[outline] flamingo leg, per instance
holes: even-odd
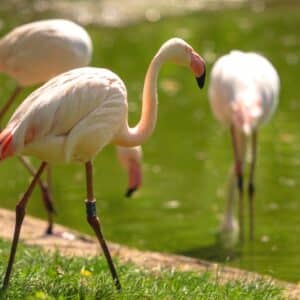
[[[17,96],[23,89],[22,87],[18,86],[14,89],[14,91],[13,92],[2,108],[1,107],[0,114],[0,120],[1,120],[11,105],[14,101]]]
[[[239,150],[237,132],[233,125],[232,127],[231,125],[231,133],[233,149],[234,153],[235,171],[236,176],[237,180],[237,184],[239,196],[238,209],[238,213],[239,229],[240,227],[239,234],[239,239],[242,243],[244,239],[244,213],[243,192],[243,159],[242,155]]]
[[[257,145],[257,133],[255,130],[252,134],[251,139],[251,161],[249,178],[248,191],[249,208],[250,236],[250,240],[254,240],[254,195],[255,191],[254,182],[254,177],[256,161]]]
[[[52,193],[53,195],[52,190],[52,169],[48,164],[47,171],[47,178],[46,176],[47,184],[48,192],[50,196],[51,200],[52,198]]]
[[[85,165],[86,171],[87,194],[86,206],[87,220],[90,225],[93,229],[96,235],[105,256],[112,276],[114,282],[116,286],[117,290],[121,290],[121,285],[114,265],[107,245],[105,241],[104,237],[102,233],[99,219],[96,213],[96,201],[94,197],[93,186],[93,173],[92,164],[89,160]]]
[[[19,238],[20,234],[21,228],[25,214],[25,211],[27,203],[43,171],[47,164],[46,162],[42,162],[42,163],[34,177],[27,190],[24,194],[20,201],[17,203],[16,208],[16,217],[15,226],[12,245],[9,259],[5,275],[3,282],[3,286],[2,289],[5,290],[8,286],[14,260],[17,248]]]
[[[49,189],[49,185],[45,183],[39,178],[37,182],[41,191],[43,203],[45,208],[47,212],[48,224],[48,226],[46,230],[46,234],[52,234],[53,232],[53,215],[55,212],[54,206],[53,204],[52,195]],[[30,161],[24,157],[20,156],[22,157],[18,157],[21,163],[22,163],[32,176],[35,176],[36,172],[36,171]],[[50,167],[48,164],[47,169],[49,173],[49,171]],[[50,176],[47,176],[47,181],[49,177]]]

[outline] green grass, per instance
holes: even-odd
[[[214,261],[222,261],[234,266],[267,274],[286,280],[300,281],[300,225],[299,221],[300,153],[299,122],[300,111],[299,82],[300,40],[299,36],[300,20],[300,5],[284,5],[288,2],[283,0],[281,5],[257,12],[247,9],[197,12],[190,15],[164,18],[154,24],[145,22],[122,28],[106,28],[91,26],[87,28],[92,37],[94,46],[93,65],[112,69],[125,81],[128,91],[130,125],[134,125],[139,117],[143,80],[148,64],[160,45],[170,37],[179,36],[191,43],[196,50],[204,56],[208,63],[207,72],[209,76],[212,64],[217,57],[235,48],[260,52],[270,59],[280,74],[282,86],[278,110],[271,122],[260,131],[256,181],[257,185],[256,204],[256,232],[254,244],[246,242],[241,250],[228,255],[220,251],[215,238],[224,210],[225,188],[228,171],[232,158],[232,151],[227,130],[222,130],[211,114],[207,96],[207,86],[201,91],[197,88],[195,80],[188,70],[170,65],[163,66],[158,85],[159,103],[158,123],[155,133],[144,145],[144,181],[142,189],[130,200],[123,197],[126,186],[126,176],[116,161],[113,147],[106,147],[95,161],[95,191],[98,209],[107,239],[141,249],[178,253]],[[91,230],[85,219],[84,201],[85,197],[84,167],[79,165],[54,166],[53,173],[55,203],[58,212],[55,221],[90,234]],[[0,163],[0,206],[13,209],[20,194],[24,191],[29,179],[25,170],[14,158]],[[0,17],[2,21],[1,34],[28,20],[23,12],[2,15],[0,10]],[[45,213],[37,190],[29,202],[28,213],[45,219]],[[6,99],[16,83],[1,73],[0,78],[0,103]],[[28,89],[18,99],[19,104],[32,89]],[[39,15],[33,15],[30,20],[39,19]],[[170,206],[171,201],[176,201],[177,207]]]
[[[117,263],[117,267],[123,287],[122,293],[117,293],[114,287],[105,261],[102,257],[98,258],[66,258],[57,254],[46,254],[37,247],[28,247],[21,244],[18,252],[10,286],[4,298],[8,299],[21,300],[84,299],[116,299],[140,300],[144,299],[167,300],[195,299],[216,300],[221,299],[240,300],[278,300],[282,298],[280,289],[266,282],[258,281],[250,284],[234,281],[220,286],[208,273],[198,275],[194,273],[163,271],[154,274],[130,264],[123,264]],[[2,278],[10,245],[6,242],[0,241],[0,274]],[[82,270],[88,271],[86,276]]]

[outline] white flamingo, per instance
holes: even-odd
[[[86,66],[90,63],[92,54],[92,43],[89,35],[84,28],[70,21],[61,19],[53,19],[34,22],[19,26],[8,33],[0,40],[0,72],[6,73],[16,80],[17,86],[11,96],[0,111],[0,121],[13,102],[24,87],[40,84],[59,74],[72,69]],[[129,183],[127,194],[129,197],[140,185],[140,178],[137,173],[141,173],[141,163],[137,154],[136,149],[129,149],[125,151],[121,149],[117,150],[119,159],[128,172]],[[48,214],[48,225],[46,233],[51,234],[53,227],[53,215],[54,211],[50,185],[50,167],[48,167],[48,181],[46,185],[41,179],[38,183],[42,193],[42,198]],[[20,157],[21,161],[33,176],[36,172],[28,159]],[[131,161],[126,161],[127,156]],[[131,167],[133,163],[136,167]]]
[[[25,100],[17,109],[0,135],[0,159],[15,155],[31,155],[41,159],[42,163],[25,194],[16,206],[16,221],[13,241],[9,260],[3,283],[4,290],[8,285],[25,211],[26,205],[37,181],[48,163],[61,163],[78,162],[84,164],[86,171],[87,193],[86,207],[87,211],[87,220],[94,230],[107,260],[112,276],[117,288],[121,288],[119,280],[108,249],[102,234],[99,221],[96,212],[96,203],[93,190],[92,160],[103,147],[110,143],[126,147],[131,147],[140,145],[150,137],[154,130],[157,118],[157,79],[161,66],[168,61],[189,67],[196,77],[200,87],[204,85],[205,71],[205,64],[202,58],[184,41],[178,38],[173,38],[164,43],[151,62],[146,74],[143,92],[143,101],[141,119],[133,129],[128,126],[127,115],[128,109],[126,88],[122,80],[110,70],[87,67],[72,70],[54,78],[28,96]]]
[[[222,123],[230,128],[234,153],[234,170],[229,185],[229,190],[227,207],[227,211],[223,225],[223,230],[228,231],[234,230],[233,207],[234,188],[236,185],[233,177],[235,173],[239,194],[239,232],[240,240],[243,240],[244,223],[243,202],[243,176],[247,137],[251,137],[251,161],[248,187],[249,209],[250,231],[250,239],[253,240],[254,230],[254,174],[256,159],[257,132],[260,125],[268,121],[274,112],[278,102],[279,87],[280,83],[278,74],[270,62],[262,56],[256,53],[251,52],[247,53],[235,50],[218,59],[212,69],[209,90],[210,104],[215,117]]]

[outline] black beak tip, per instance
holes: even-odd
[[[130,198],[131,198],[131,197],[133,194],[137,189],[136,187],[132,188],[128,188],[125,194],[125,197]]]
[[[196,77],[196,80],[199,87],[201,90],[204,86],[205,82],[206,73],[204,70],[204,72],[200,77]]]

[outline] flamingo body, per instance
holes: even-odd
[[[255,128],[268,120],[275,110],[278,102],[279,84],[279,78],[277,72],[268,60],[259,54],[251,52],[247,53],[235,50],[217,60],[212,69],[209,92],[211,108],[216,118],[222,123],[226,125],[234,124],[238,128],[248,134]]]
[[[12,116],[5,130],[1,134],[0,143],[10,134],[14,135],[11,141],[13,150],[11,154],[20,154],[31,155],[48,162],[55,163],[61,163],[74,161],[83,162],[91,160],[103,147],[113,139],[120,129],[121,124],[125,122],[125,118],[127,111],[127,98],[125,86],[120,78],[110,70],[88,67],[71,70],[56,77],[49,81],[26,98]]]
[[[80,26],[68,20],[53,19],[53,20],[38,21],[19,26],[10,32],[0,40],[0,71],[9,75],[17,81],[20,86],[28,86],[42,83],[59,74],[74,68],[82,67],[88,65],[91,59],[92,49],[92,45],[91,40],[87,32]]]

